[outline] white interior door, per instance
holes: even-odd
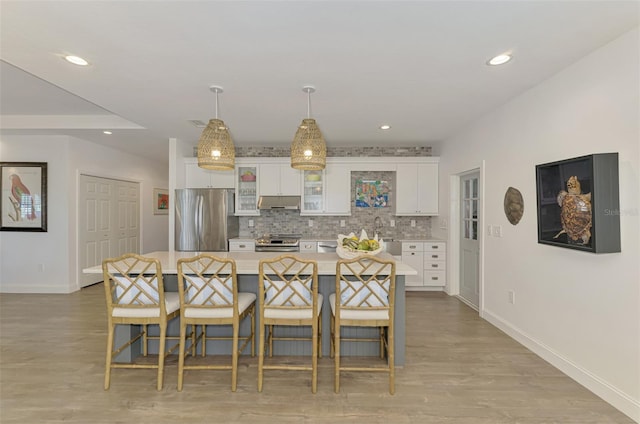
[[[80,180],[78,236],[78,243],[80,274],[80,286],[84,287],[102,280],[102,276],[97,274],[83,274],[81,269],[100,264],[102,260],[110,256],[111,249],[113,225],[111,216],[113,192],[111,180],[102,181],[102,179],[96,177],[81,175]]]
[[[479,181],[479,172],[468,174],[460,177],[461,186],[460,189],[460,208],[461,212],[460,245],[460,297],[477,309],[479,304],[479,242],[478,240],[480,200]]]
[[[79,266],[79,278],[80,286],[84,287],[102,281],[102,276],[98,274],[82,274],[82,269],[93,266],[100,265],[104,259],[121,255],[128,252],[139,253],[139,241],[140,237],[139,220],[139,184],[130,182],[85,175],[81,175],[79,187],[78,238]]]

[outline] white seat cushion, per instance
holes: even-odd
[[[233,298],[233,293],[224,282],[227,281],[223,276],[214,277],[210,283],[213,287],[209,286],[202,278],[194,275],[185,275],[185,279],[188,279],[187,289],[185,295],[185,304],[202,305],[222,304],[227,305],[231,303]],[[229,279],[232,277],[225,277]]]
[[[311,318],[312,312],[312,307],[299,307],[287,309],[283,308],[273,308],[265,307],[264,314],[265,318],[288,319],[307,319]],[[320,294],[318,294],[318,306],[317,311],[319,316],[321,311],[323,302],[323,296]]]
[[[384,309],[374,309],[363,307],[359,310],[349,309],[345,309],[341,308],[340,313],[340,319],[365,320],[389,320],[389,315],[388,310]],[[330,295],[329,300],[332,313],[335,317],[335,306],[336,297],[335,293]]]
[[[273,280],[264,279],[265,292],[265,303],[275,306],[307,306],[311,304],[312,294],[309,288],[299,281],[292,281],[287,287],[285,281]]]
[[[220,308],[210,307],[189,307],[185,307],[184,316],[190,318],[233,318],[233,307],[227,307]],[[248,293],[240,292],[238,295],[238,309],[240,315],[256,300],[256,295],[253,293]]]
[[[158,281],[155,277],[148,282],[141,278],[131,277],[137,285],[132,284],[128,278],[123,276],[115,276],[114,278],[118,283],[115,287],[115,292],[120,304],[139,304],[143,305],[148,304],[157,304],[159,299],[158,288]]]
[[[349,306],[358,306],[363,302],[369,305],[364,306],[387,306],[389,302],[388,297],[388,293],[390,285],[390,281],[387,279],[381,283],[377,281],[370,281],[366,286],[360,281],[348,281],[342,280],[340,283],[342,305]]]
[[[136,318],[149,317],[160,317],[160,307],[146,307],[132,308],[114,307],[112,316],[117,317],[132,317]],[[179,294],[176,292],[167,292],[165,295],[165,306],[167,315],[180,309],[180,303]]]

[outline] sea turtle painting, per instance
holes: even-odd
[[[591,237],[592,217],[591,193],[582,194],[580,183],[576,176],[571,176],[567,182],[567,191],[561,190],[557,197],[557,201],[561,209],[560,219],[561,217],[562,230],[553,237],[558,238],[561,234],[566,233],[568,238],[569,243],[584,245],[588,244]]]

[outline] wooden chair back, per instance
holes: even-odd
[[[395,294],[395,261],[382,259],[375,257],[361,257],[339,260],[336,265],[336,316],[340,310],[388,310],[389,320],[393,320],[393,313]]]
[[[238,315],[238,295],[236,265],[234,259],[221,258],[208,254],[201,254],[190,258],[179,259],[177,263],[178,277],[178,286],[182,310],[189,308],[234,308],[234,315]]]
[[[313,308],[312,317],[317,316],[318,281],[318,266],[316,261],[303,259],[290,255],[281,255],[281,256],[269,259],[262,259],[259,263],[259,298],[261,310],[267,308],[288,309]]]
[[[114,307],[129,309],[135,314],[134,310],[149,308],[160,308],[160,315],[166,315],[164,290],[162,270],[159,260],[145,257],[137,254],[129,253],[116,258],[105,259],[102,264],[108,311],[110,317]]]

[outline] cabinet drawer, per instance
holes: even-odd
[[[425,272],[430,271],[442,271],[446,270],[446,262],[444,261],[439,261],[425,260],[424,262],[424,266]]]
[[[402,253],[405,254],[405,253],[414,251],[417,252],[422,252],[424,243],[422,242],[402,242]]]
[[[446,256],[445,252],[431,251],[425,251],[424,254],[425,261],[444,261],[446,260]]]
[[[427,252],[440,252],[445,253],[446,249],[446,244],[443,242],[425,242],[424,245],[424,250]]]
[[[434,271],[426,270],[424,273],[424,286],[445,286],[446,282],[446,271]]]
[[[229,241],[229,250],[232,251],[247,251],[254,252],[255,250],[255,242],[251,241],[235,241],[231,240],[233,241]]]

